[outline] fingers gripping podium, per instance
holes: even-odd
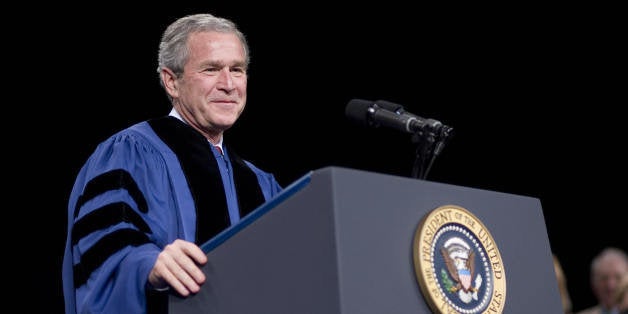
[[[209,262],[202,268],[208,279],[198,294],[184,299],[172,294],[169,299],[169,313],[286,314],[314,313],[335,314],[432,313],[439,311],[422,288],[415,266],[415,236],[421,227],[421,221],[437,208],[446,204],[455,204],[469,211],[486,226],[501,254],[501,266],[505,276],[503,304],[478,307],[480,312],[491,313],[490,306],[497,306],[500,313],[560,313],[562,309],[553,268],[551,252],[540,202],[535,198],[338,167],[328,167],[313,171],[293,183],[274,199],[261,206],[238,223],[204,244]],[[490,281],[483,280],[482,288],[491,287]]]

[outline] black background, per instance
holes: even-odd
[[[18,66],[5,77],[14,83],[11,120],[26,129],[12,127],[5,156],[27,164],[16,168],[9,162],[7,172],[19,171],[12,183],[29,206],[15,211],[27,215],[21,222],[29,244],[17,244],[28,253],[16,262],[29,261],[26,279],[21,275],[19,294],[39,301],[31,303],[35,311],[62,312],[61,265],[65,237],[67,201],[76,173],[97,144],[116,131],[141,120],[166,114],[171,108],[158,82],[156,70],[157,47],[162,30],[176,18],[189,13],[208,12],[234,20],[247,36],[253,53],[249,76],[249,100],[243,116],[226,135],[226,142],[260,167],[274,173],[284,186],[311,170],[331,165],[410,177],[415,148],[408,134],[384,128],[368,128],[354,125],[343,115],[346,104],[353,98],[386,100],[405,105],[406,110],[423,117],[434,118],[454,128],[456,133],[430,171],[428,180],[540,198],[551,247],[564,266],[575,311],[595,303],[588,284],[590,259],[605,246],[626,247],[624,130],[622,108],[626,104],[625,31],[621,31],[618,9],[583,6],[452,6],[401,5],[390,3],[367,6],[299,2],[279,5],[260,3],[257,8],[242,3],[197,5],[173,4],[132,9],[111,3],[42,7],[6,12],[23,21],[22,32],[8,32],[6,49],[26,59],[13,65],[15,59],[7,58],[6,66]]]

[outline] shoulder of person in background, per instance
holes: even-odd
[[[601,314],[602,312],[601,307],[599,306],[595,306],[573,313],[576,314]]]

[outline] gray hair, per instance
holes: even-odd
[[[200,32],[207,32],[211,31],[236,34],[242,43],[244,48],[245,60],[247,68],[250,61],[250,56],[248,44],[244,34],[240,31],[235,23],[227,19],[214,16],[210,14],[195,14],[180,18],[168,26],[161,37],[161,41],[159,45],[157,73],[161,73],[162,68],[169,68],[178,76],[182,74],[189,55],[189,51],[187,45],[187,41],[190,34]],[[160,83],[163,84],[160,79]]]
[[[598,272],[599,268],[599,264],[605,259],[609,257],[614,258],[621,260],[624,264],[628,266],[628,256],[622,249],[615,247],[605,247],[599,254],[595,256],[591,263],[591,271],[592,275]]]

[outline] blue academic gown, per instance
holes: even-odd
[[[82,167],[73,186],[68,205],[68,230],[63,265],[63,285],[66,313],[146,313],[147,279],[158,255],[166,245],[178,238],[202,244],[280,192],[282,188],[273,175],[260,169],[223,148],[225,155],[221,156],[200,133],[175,117],[163,117],[139,123],[119,132],[100,144]]]

